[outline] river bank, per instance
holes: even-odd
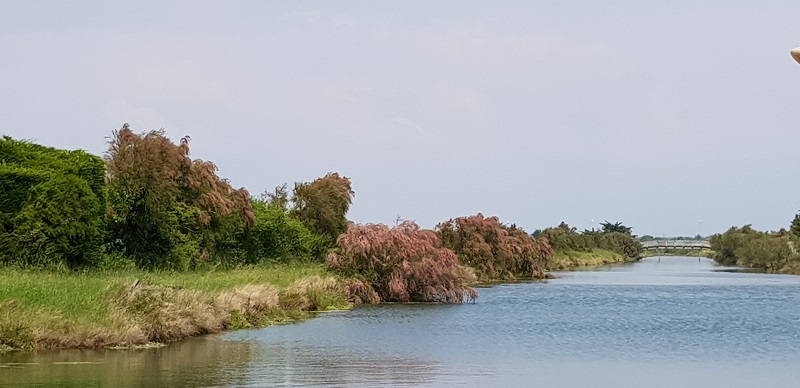
[[[227,270],[198,272],[150,271],[135,270],[119,271],[62,272],[47,270],[26,270],[0,266],[0,351],[75,348],[129,348],[152,347],[197,336],[244,328],[268,326],[307,318],[314,312],[349,309],[354,305],[348,301],[350,281],[331,274],[323,264],[296,264],[292,265],[264,265]],[[548,270],[568,270],[573,268],[625,263],[624,256],[610,251],[594,249],[587,252],[556,252],[549,263]]]
[[[577,251],[571,250],[559,251],[555,251],[552,257],[548,262],[547,269],[560,271],[583,267],[598,266],[612,264],[620,264],[628,261],[624,255],[604,249],[595,248],[587,251]]]
[[[153,272],[141,271],[66,273],[41,270],[0,269],[0,351],[75,348],[137,347],[155,343],[166,343],[200,335],[235,329],[268,325],[307,317],[309,312],[346,309],[352,306],[347,300],[347,282],[328,273],[323,265],[315,264],[296,265],[269,265],[222,271],[200,272]]]

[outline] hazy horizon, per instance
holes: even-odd
[[[102,156],[110,132],[128,122],[136,132],[164,128],[172,140],[191,135],[192,157],[216,162],[220,175],[255,195],[287,182],[309,181],[335,170],[352,179],[356,196],[348,218],[356,222],[393,223],[398,216],[431,227],[447,219],[482,212],[531,231],[565,222],[581,230],[591,228],[606,220],[632,226],[635,235],[710,235],[745,223],[766,231],[787,227],[800,208],[800,183],[789,176],[799,140],[795,110],[800,100],[800,67],[788,53],[800,44],[800,3],[787,1],[729,1],[647,3],[627,1],[505,2],[221,2],[31,2],[0,2],[0,134],[59,148],[82,149]]]

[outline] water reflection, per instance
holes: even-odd
[[[0,355],[0,386],[50,386],[54,384],[65,387],[111,386],[167,387],[188,386],[196,387],[211,386],[282,386],[333,385],[341,386],[412,385],[431,383],[439,371],[439,363],[421,358],[388,357],[357,349],[285,344],[267,344],[257,341],[225,339],[219,335],[173,344],[165,348],[134,350],[60,350],[35,353],[15,353]]]
[[[316,385],[359,386],[414,385],[431,383],[439,372],[439,364],[420,358],[408,358],[377,355],[369,352],[338,348],[328,348],[280,343],[261,346],[250,362],[244,385],[253,386],[299,386]]]
[[[212,386],[231,383],[236,384],[236,376],[244,373],[251,355],[252,343],[221,341],[214,338],[201,338],[174,344],[164,348],[135,350],[59,350],[34,353],[15,353],[0,355],[0,386],[49,386],[55,383],[59,386],[73,387],[100,386]],[[230,373],[238,369],[240,373]]]

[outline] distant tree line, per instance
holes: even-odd
[[[592,229],[579,232],[574,228],[563,222],[556,227],[543,229],[538,234],[549,242],[553,250],[564,252],[574,251],[579,252],[589,252],[595,249],[602,249],[618,253],[628,258],[634,259],[639,258],[643,249],[640,243],[631,232],[631,227],[624,226],[621,222],[613,223],[607,221],[600,224],[602,228],[598,230]]]

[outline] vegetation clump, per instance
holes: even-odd
[[[314,232],[304,223],[294,216],[288,205],[288,197],[284,187],[279,187],[274,194],[265,194],[250,200],[255,217],[255,222],[250,228],[241,230],[239,235],[229,243],[228,252],[240,251],[241,261],[247,264],[254,264],[264,261],[287,263],[302,259],[319,262],[323,262],[326,254],[331,245],[329,237]]]
[[[100,158],[81,151],[65,151],[4,137],[0,141],[0,226],[0,263],[24,266],[49,266],[73,268],[92,266],[100,259],[105,231],[103,216],[105,209],[104,163]]]
[[[335,242],[339,235],[345,232],[349,223],[346,217],[354,195],[350,179],[334,172],[328,174],[309,183],[295,183],[293,199],[294,205],[292,214],[314,231],[328,238],[331,242]]]
[[[442,223],[437,226],[437,231],[442,241],[444,246],[454,251],[463,264],[475,269],[482,280],[514,280],[518,278],[535,279],[545,278],[544,269],[548,260],[552,255],[552,249],[546,240],[538,240],[514,225],[508,226],[501,224],[498,217],[484,217],[481,213],[473,216],[456,218]]]
[[[580,249],[607,248],[628,256],[637,253],[628,226],[606,223],[604,232],[577,234],[567,226],[545,230],[540,239],[513,225],[503,225],[497,217],[474,216],[451,219],[428,231],[409,220],[392,227],[376,224],[354,225],[346,217],[354,196],[351,179],[334,172],[309,182],[296,182],[290,193],[285,184],[256,198],[219,176],[214,162],[190,158],[189,136],[171,142],[163,129],[136,133],[126,124],[112,133],[104,159],[81,151],[65,151],[4,137],[0,141],[0,265],[0,288],[0,350],[45,348],[126,347],[168,342],[222,330],[258,326],[300,318],[308,312],[348,308],[354,303],[415,302],[463,303],[479,296],[469,284],[479,279],[484,281],[544,278],[558,248]],[[310,272],[294,273],[296,265],[313,267]]]
[[[136,134],[126,125],[113,133],[106,156],[109,200],[109,231],[112,238],[123,252],[134,259],[139,266],[147,268],[172,268],[185,270],[197,265],[200,260],[209,260],[217,257],[219,242],[239,228],[248,229],[255,221],[249,193],[243,188],[234,189],[216,174],[217,168],[212,162],[190,159],[189,154],[189,137],[182,138],[179,144],[172,143],[162,130]]]
[[[435,232],[421,229],[414,221],[404,221],[393,228],[380,224],[350,225],[344,234],[338,237],[336,249],[329,254],[327,260],[329,267],[338,273],[361,280],[365,290],[361,290],[360,295],[374,293],[375,297],[370,299],[388,302],[434,302],[457,303],[477,298],[477,293],[467,284],[473,280],[469,272],[459,265],[458,257],[450,250],[443,246],[441,241]]]
[[[724,233],[713,235],[710,240],[712,249],[714,253],[712,259],[723,265],[738,265],[750,268],[756,268],[776,272],[782,272],[800,274],[800,255],[797,250],[800,245],[800,237],[792,231],[782,230],[775,232],[761,232],[754,229],[749,224],[741,227],[732,227]]]
[[[598,230],[593,229],[580,232],[563,222],[558,227],[545,229],[539,233],[540,237],[546,239],[560,258],[569,258],[568,262],[576,262],[575,258],[588,257],[593,265],[599,260],[599,264],[617,261],[632,260],[638,259],[643,251],[641,244],[631,233],[631,228],[625,226],[618,222],[613,224],[609,222],[601,223],[602,229]],[[557,265],[563,265],[564,260],[559,260]]]

